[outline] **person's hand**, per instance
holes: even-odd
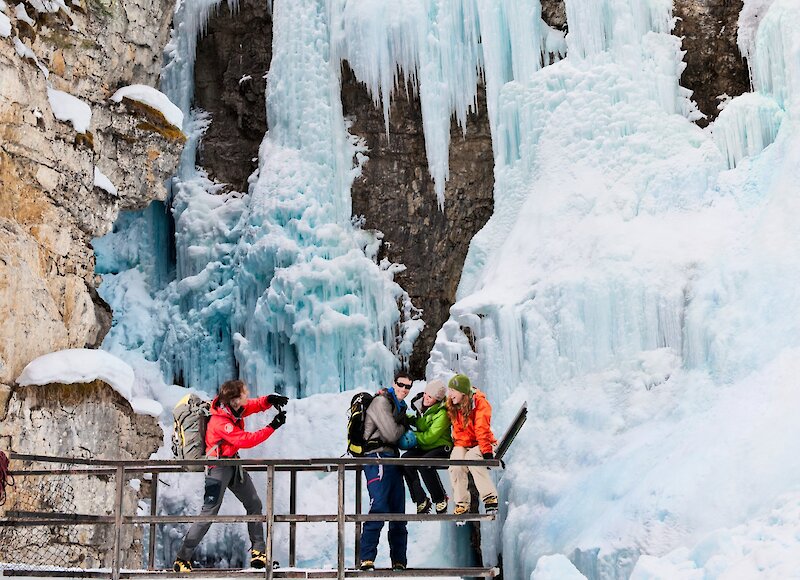
[[[487,453],[483,453],[483,457],[485,460],[489,460],[494,459],[494,454],[491,452],[485,452]]]
[[[273,419],[270,423],[269,426],[276,430],[285,424],[286,420],[286,411],[280,411]]]
[[[288,398],[284,396],[276,394],[267,395],[267,402],[271,405],[279,408],[285,406],[288,402]]]

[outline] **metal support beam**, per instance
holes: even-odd
[[[296,522],[293,521],[289,523],[289,567],[296,567]],[[290,487],[289,510],[290,515],[296,515],[297,489],[297,472],[293,470],[290,473]]]
[[[155,570],[155,551],[157,528],[157,524],[153,521],[149,526],[148,557],[148,570]],[[150,516],[157,516],[158,483],[158,473],[154,473],[151,479],[150,500],[151,504],[150,509]]]
[[[361,480],[362,468],[358,467],[355,472],[355,516],[361,515],[362,507],[362,484]],[[360,556],[361,532],[361,522],[355,522],[354,563],[354,568],[359,568],[361,563]]]
[[[344,558],[345,536],[345,465],[339,465],[337,471],[338,497],[338,546],[337,554],[338,580],[344,580],[345,576],[345,563]]]
[[[267,472],[266,497],[266,545],[265,549],[266,559],[265,576],[266,580],[273,580],[273,569],[272,565],[273,559],[274,511],[274,489],[275,467],[271,465]]]
[[[112,556],[112,580],[120,580],[121,556],[121,535],[123,511],[123,496],[125,481],[124,465],[118,465],[116,472],[115,483],[116,487],[115,502],[115,515],[114,542]]]

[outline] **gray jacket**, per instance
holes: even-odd
[[[395,445],[401,437],[405,431],[405,426],[395,419],[394,406],[388,395],[378,395],[374,397],[367,410],[364,426],[364,434],[365,440],[378,439],[385,443]],[[397,451],[395,447],[381,447],[375,450],[375,452]]]

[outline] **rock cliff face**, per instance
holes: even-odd
[[[675,35],[683,37],[683,48],[686,52],[684,59],[687,65],[681,80],[682,85],[694,91],[693,98],[707,119],[699,123],[702,127],[715,119],[719,113],[720,96],[724,94],[734,97],[750,90],[750,83],[748,67],[737,46],[738,20],[744,0],[674,0],[674,15],[679,18],[674,31]]]
[[[74,457],[88,459],[147,459],[162,444],[163,432],[154,418],[135,414],[127,401],[102,381],[86,384],[34,386],[13,389],[4,414],[5,404],[0,409],[0,449],[14,449],[16,453]],[[113,525],[40,528],[0,528],[0,561],[35,564],[89,567],[109,566],[113,544]],[[114,514],[115,482],[113,477],[78,475],[16,477],[16,486],[8,490],[8,501],[4,510],[59,512],[96,515]],[[142,560],[142,529],[126,526],[123,530],[121,545],[127,567],[139,568]],[[134,514],[139,500],[149,496],[149,481],[124,486],[124,514]],[[23,465],[14,461],[11,469],[20,469]],[[47,464],[46,469],[59,468]]]
[[[391,106],[388,138],[382,110],[375,107],[365,87],[357,82],[351,72],[345,71],[342,94],[344,112],[354,120],[349,131],[367,142],[369,158],[352,188],[353,215],[365,217],[365,227],[384,232],[384,253],[390,260],[404,263],[407,269],[396,276],[396,280],[409,294],[416,307],[422,309],[426,326],[415,344],[409,367],[413,375],[424,377],[424,369],[437,332],[449,315],[471,239],[490,217],[493,210],[494,163],[488,115],[483,90],[479,96],[477,113],[469,116],[465,136],[454,120],[451,125],[450,178],[446,185],[444,211],[439,209],[433,181],[428,173],[420,103],[412,92],[399,91]]]
[[[265,1],[241,0],[236,14],[232,15],[227,3],[223,3],[217,16],[209,22],[207,33],[198,46],[195,80],[195,105],[211,114],[211,123],[205,134],[199,151],[198,160],[208,170],[211,177],[230,186],[233,190],[247,191],[247,178],[257,167],[258,149],[266,131],[265,76],[271,63],[272,23]]]
[[[162,182],[174,172],[185,137],[157,111],[127,100],[117,105],[108,100],[118,87],[133,84],[156,85],[173,7],[172,0],[122,0],[75,0],[67,6],[54,0],[0,3],[11,23],[11,35],[0,38],[0,274],[0,311],[14,315],[0,318],[0,383],[10,384],[28,361],[42,354],[65,348],[98,345],[110,325],[110,310],[97,295],[91,239],[107,232],[121,209],[139,208],[166,195]],[[55,118],[47,86],[81,99],[92,110],[91,122],[87,129]],[[95,186],[95,170],[107,176],[116,187],[117,195]]]

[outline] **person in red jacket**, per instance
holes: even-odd
[[[286,413],[280,408],[288,403],[288,398],[275,394],[249,400],[247,386],[240,380],[230,380],[222,384],[217,396],[211,403],[211,413],[206,430],[206,453],[209,458],[237,458],[239,449],[253,447],[263,442],[285,423]],[[242,503],[248,515],[261,514],[262,504],[248,472],[240,466],[211,466],[206,470],[204,501],[201,515],[217,515],[226,489],[230,489]],[[195,549],[210,528],[211,522],[197,522],[190,527],[177,554],[173,569],[177,572],[190,572],[192,568],[191,559]],[[248,528],[251,544],[251,567],[262,568],[266,567],[265,543],[263,525],[259,522],[249,522]],[[274,406],[280,410],[269,425],[255,432],[244,431],[244,416],[268,410]]]
[[[497,442],[491,430],[491,406],[483,393],[472,385],[470,379],[462,374],[456,374],[448,383],[447,407],[452,426],[453,449],[450,455],[450,459],[493,459]],[[449,473],[453,489],[455,504],[454,514],[464,514],[470,510],[470,496],[468,488],[468,472],[472,475],[475,485],[484,504],[486,513],[495,513],[498,508],[498,498],[497,491],[488,468],[483,466],[450,466]]]

